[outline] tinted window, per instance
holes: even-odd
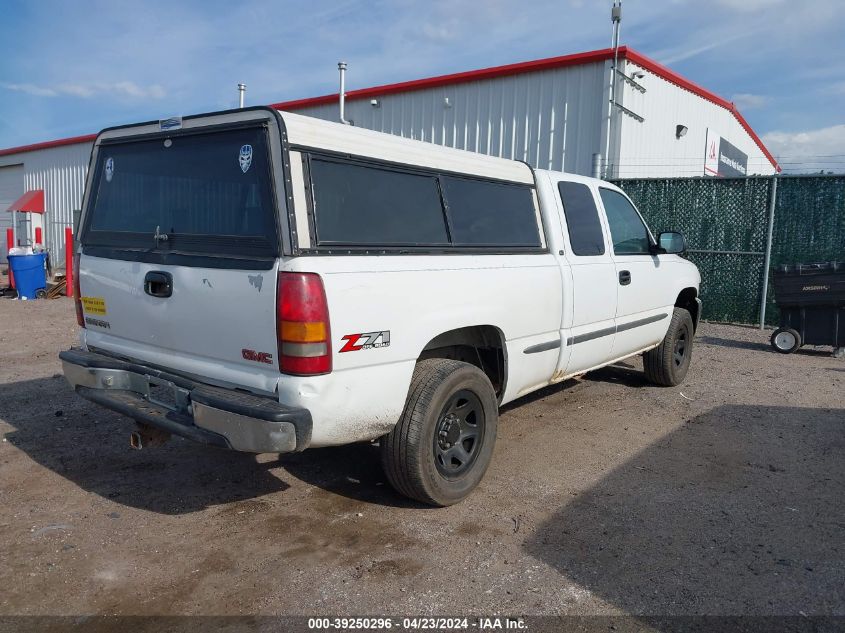
[[[310,162],[318,244],[374,245],[440,245],[448,243],[448,236],[436,177],[405,173],[373,167],[313,158]]]
[[[480,246],[540,246],[539,232],[531,187],[526,186],[498,183],[445,176],[441,180],[444,186],[450,219],[453,243],[457,245]]]
[[[626,197],[615,191],[600,187],[600,193],[607,217],[612,239],[615,254],[621,255],[649,253],[649,247],[650,243],[647,230],[638,213]]]
[[[95,191],[90,205],[84,242],[94,245],[136,247],[223,254],[269,254],[277,251],[275,208],[270,182],[271,172],[265,131],[259,127],[103,145],[98,150]],[[152,238],[157,229],[169,239],[158,243]]]
[[[570,239],[571,248],[574,254],[580,256],[590,256],[603,255],[605,251],[604,236],[594,198],[588,186],[580,183],[568,182],[560,182],[558,186],[563,206]]]

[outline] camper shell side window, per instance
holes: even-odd
[[[310,150],[302,155],[305,185],[309,193],[307,198],[312,251],[320,253],[381,252],[389,253],[432,252],[448,253],[471,252],[546,252],[541,233],[542,229],[533,185],[493,180],[465,174],[457,174],[357,157],[341,156]]]

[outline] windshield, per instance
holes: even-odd
[[[99,148],[95,176],[82,240],[84,245],[142,249],[211,255],[274,256],[278,251],[275,207],[271,184],[271,166],[265,129],[261,127],[242,128],[116,143],[105,143]]]

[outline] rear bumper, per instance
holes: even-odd
[[[236,390],[215,387],[152,367],[115,358],[104,354],[73,349],[59,353],[65,377],[79,395],[91,401],[161,430],[202,443],[252,453],[285,453],[302,451],[311,443],[312,415],[307,409],[287,406],[272,399]]]

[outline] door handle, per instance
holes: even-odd
[[[620,271],[618,276],[620,285],[626,286],[630,284],[632,279],[630,271],[626,270],[622,270],[624,271]]]
[[[145,275],[144,282],[144,289],[145,293],[151,296],[161,298],[166,298],[172,296],[173,287],[172,276],[170,273],[158,271],[150,271]]]

